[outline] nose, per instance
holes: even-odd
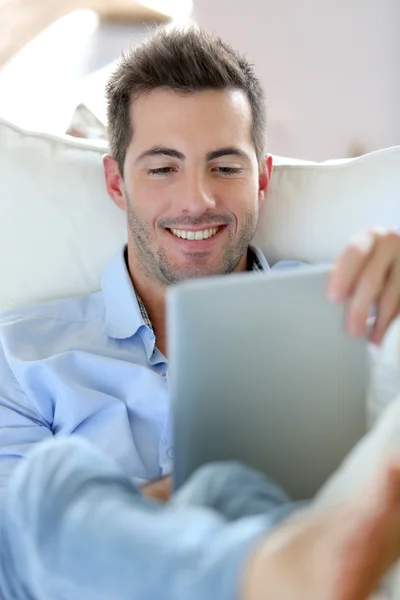
[[[194,217],[198,217],[208,210],[212,210],[215,209],[216,203],[213,197],[211,188],[208,184],[204,175],[197,172],[192,172],[187,174],[185,181],[185,190],[183,191],[181,209],[184,214],[189,214]]]

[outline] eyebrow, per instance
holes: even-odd
[[[207,161],[211,161],[224,156],[235,156],[246,160],[251,162],[250,156],[245,152],[237,148],[233,147],[226,147],[213,151],[209,152],[206,157]]]
[[[138,157],[135,162],[138,162],[148,157],[161,156],[167,156],[181,160],[185,160],[185,155],[182,153],[172,148],[161,146],[155,146],[141,153]],[[217,159],[224,156],[236,156],[251,162],[250,156],[244,151],[234,147],[226,147],[208,152],[205,158],[207,162]]]
[[[159,155],[167,156],[181,160],[184,160],[185,158],[184,154],[172,148],[165,147],[161,146],[155,146],[141,153],[138,157],[135,162],[139,162],[145,158],[155,156],[161,156]]]

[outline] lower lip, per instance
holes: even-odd
[[[166,231],[173,237],[175,241],[179,243],[183,247],[192,252],[197,250],[202,251],[207,250],[214,242],[223,233],[226,228],[226,225],[221,226],[216,234],[206,239],[202,240],[192,240],[181,238],[173,234],[171,230],[167,229]]]

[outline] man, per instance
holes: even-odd
[[[5,314],[0,329],[2,352],[0,359],[0,465],[3,489],[0,522],[0,589],[3,598],[142,598],[293,598],[304,582],[306,598],[365,598],[399,554],[397,531],[400,467],[388,461],[370,485],[376,492],[372,499],[363,495],[337,510],[287,521],[266,539],[262,536],[275,521],[268,518],[267,508],[279,509],[289,500],[259,475],[242,467],[217,465],[194,476],[186,489],[163,508],[155,499],[169,500],[168,479],[140,489],[143,484],[170,473],[172,444],[168,419],[168,367],[166,354],[165,295],[170,285],[188,278],[254,269],[268,272],[269,267],[261,253],[250,245],[268,188],[273,160],[265,155],[265,109],[262,89],[249,63],[221,41],[194,29],[185,32],[161,30],[121,61],[107,85],[111,155],[104,158],[105,181],[111,198],[127,213],[128,244],[104,274],[101,292],[82,298],[53,302]],[[378,344],[400,307],[400,236],[392,232],[367,232],[349,246],[338,260],[328,293],[334,302],[349,299],[348,326],[352,335],[366,335],[366,320],[372,306],[377,305],[377,320],[371,338]],[[331,564],[331,572],[312,571],[315,547],[321,548],[321,565]],[[377,559],[366,539],[373,533],[382,551]],[[214,497],[200,498],[210,480],[217,491]],[[240,509],[231,507],[230,497],[244,496]],[[40,442],[24,463],[19,459]],[[81,442],[85,437],[104,454]],[[294,556],[302,558],[299,564],[289,564]],[[302,580],[310,568],[309,582]]]

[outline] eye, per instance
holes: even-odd
[[[235,175],[243,173],[243,169],[239,167],[221,166],[219,167],[214,167],[213,171],[221,174],[230,176],[231,175]]]
[[[149,175],[161,176],[162,175],[167,175],[172,172],[174,172],[174,168],[170,166],[164,166],[166,167],[149,168],[147,172],[148,172]]]

